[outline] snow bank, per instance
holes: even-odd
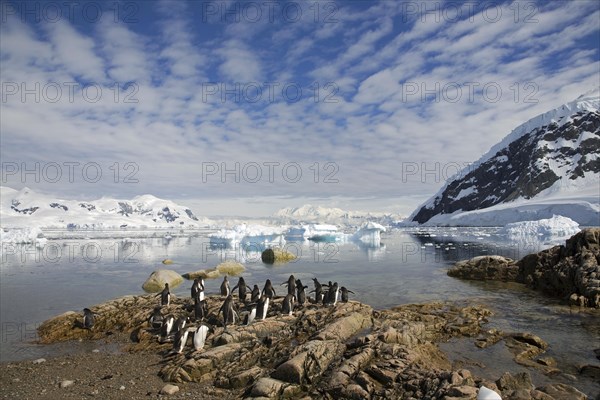
[[[560,215],[555,215],[551,218],[532,221],[524,221],[507,224],[499,233],[504,234],[512,238],[517,238],[534,236],[551,237],[569,237],[579,232],[580,231],[579,224],[571,219]]]

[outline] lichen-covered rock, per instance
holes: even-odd
[[[263,251],[261,255],[261,258],[264,263],[268,264],[281,263],[285,263],[296,259],[297,257],[296,255],[290,252],[281,249],[275,248],[270,248]]]
[[[160,270],[153,271],[147,280],[143,283],[142,287],[146,292],[153,293],[157,293],[163,290],[167,282],[172,290],[183,282],[183,277],[175,271],[166,269],[158,269]]]
[[[489,256],[481,256],[475,257],[469,260],[461,261],[457,262],[453,267],[448,270],[447,274],[452,277],[471,280],[485,280],[508,281],[514,281],[517,279],[519,268],[515,261],[509,258],[495,255]]]

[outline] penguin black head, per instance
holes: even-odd
[[[82,327],[85,329],[90,329],[94,326],[95,320],[95,316],[99,315],[93,312],[88,308],[84,308],[83,311],[84,314],[83,319]]]

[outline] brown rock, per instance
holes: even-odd
[[[537,389],[541,392],[545,393],[549,395],[556,400],[586,400],[587,396],[575,388],[569,385],[563,384],[558,383],[545,386]]]
[[[274,372],[273,377],[286,382],[301,384],[312,381],[323,373],[332,361],[340,356],[346,347],[338,342],[331,340],[313,340],[301,346],[294,353],[293,357],[286,362],[280,365]]]
[[[496,382],[498,388],[502,391],[506,391],[517,390],[521,389],[530,390],[534,388],[531,378],[530,374],[528,372],[524,372],[513,375],[506,371]]]

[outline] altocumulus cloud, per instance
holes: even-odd
[[[521,122],[570,100],[599,84],[600,12],[596,2],[494,1],[481,5],[463,1],[435,2],[279,2],[271,9],[263,3],[226,1],[93,3],[100,12],[90,16],[90,6],[58,4],[60,16],[40,2],[6,2],[2,2],[0,63],[2,85],[1,160],[29,168],[50,163],[98,163],[104,176],[93,183],[79,178],[53,181],[15,174],[2,180],[5,185],[89,198],[107,195],[126,197],[143,193],[189,201],[229,199],[265,198],[275,207],[309,199],[342,199],[350,207],[354,198],[362,208],[368,198],[379,207],[407,212],[444,183],[443,165],[462,165],[476,159]],[[422,178],[402,179],[404,165],[418,165],[435,172]],[[266,202],[239,200],[241,215],[251,205]],[[137,184],[125,184],[122,178],[134,170]]]

